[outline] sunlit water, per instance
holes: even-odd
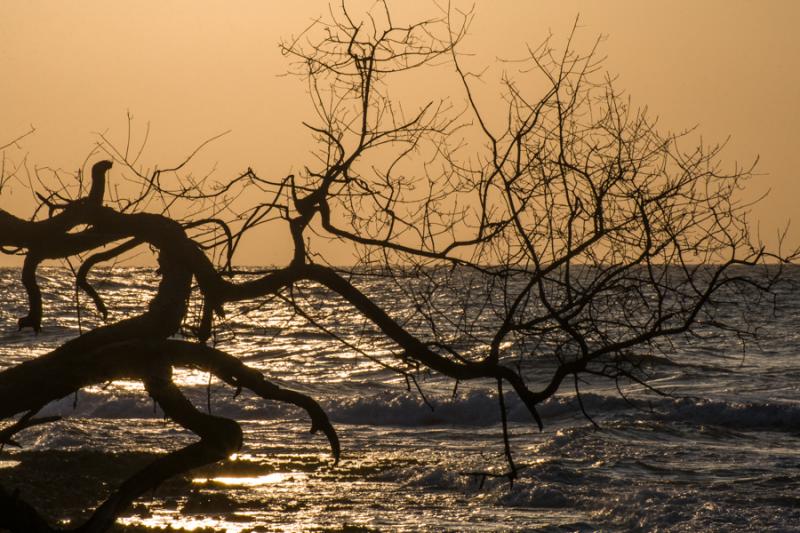
[[[279,301],[232,305],[216,343],[280,384],[311,394],[321,402],[341,434],[343,459],[334,467],[324,437],[309,434],[305,414],[292,408],[263,401],[246,392],[235,398],[232,389],[200,372],[180,371],[176,378],[199,408],[240,420],[245,431],[244,449],[229,461],[170,482],[142,499],[120,520],[121,524],[226,531],[595,531],[657,530],[664,531],[800,531],[800,290],[787,286],[780,295],[776,315],[762,318],[761,344],[749,346],[744,355],[737,340],[718,335],[676,342],[671,360],[655,364],[653,384],[675,396],[661,397],[628,387],[625,391],[637,404],[631,407],[608,382],[584,385],[584,405],[601,429],[582,416],[570,388],[541,406],[546,428],[540,433],[513,394],[507,397],[514,455],[523,470],[513,486],[503,479],[469,474],[505,469],[496,394],[492,383],[461,384],[453,397],[453,382],[423,373],[419,383],[433,410],[400,378],[357,350],[387,361],[393,347],[338,300],[312,287],[304,288],[308,311],[351,344],[347,347],[315,329]],[[21,433],[22,451],[6,449],[0,457],[0,484],[21,486],[22,494],[58,494],[51,516],[64,519],[86,501],[95,504],[120,479],[155,456],[193,441],[193,436],[166,420],[138,382],[122,382],[85,389],[46,408],[45,412],[65,415],[65,420]],[[86,303],[78,316],[74,288],[65,270],[43,269],[40,278],[46,298],[43,333],[16,332],[16,318],[26,312],[17,269],[0,270],[0,367],[7,367],[45,352],[79,332],[98,325],[98,319]],[[113,321],[144,309],[158,279],[150,269],[101,271],[97,288],[108,297]],[[411,306],[399,295],[367,279],[361,282],[366,292],[374,292],[395,315],[404,316]],[[800,268],[789,272],[798,283]]]

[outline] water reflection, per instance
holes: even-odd
[[[283,473],[277,472],[265,475],[244,477],[229,477],[225,476],[210,478],[196,478],[191,481],[196,484],[211,484],[228,486],[233,487],[251,487],[281,483],[285,481],[300,481],[307,477],[307,473],[295,472]]]
[[[202,517],[198,518],[192,517],[184,517],[176,518],[170,515],[162,515],[158,514],[148,518],[139,520],[131,518],[124,518],[118,519],[118,523],[125,525],[137,525],[142,526],[156,530],[163,530],[169,527],[173,529],[190,531],[201,530],[206,530],[210,528],[228,533],[240,533],[253,530],[249,526],[235,523],[220,519]]]

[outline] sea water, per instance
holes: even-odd
[[[418,388],[378,363],[390,361],[395,347],[342,301],[311,284],[296,295],[307,313],[348,342],[344,344],[307,322],[303,315],[278,299],[231,304],[213,342],[277,383],[307,393],[321,402],[341,436],[343,460],[333,465],[325,438],[308,434],[309,422],[302,411],[235,391],[206,373],[179,369],[174,378],[199,409],[240,421],[246,435],[243,449],[227,461],[171,481],[144,496],[119,520],[119,524],[207,531],[774,531],[800,531],[800,268],[788,268],[789,283],[779,288],[776,309],[760,317],[757,343],[710,331],[698,337],[677,339],[667,357],[652,358],[650,384],[669,395],[661,396],[635,385],[623,385],[623,398],[614,383],[591,380],[581,386],[583,406],[599,427],[583,416],[570,385],[540,406],[545,426],[541,433],[514,393],[506,393],[512,450],[521,475],[512,485],[503,477],[475,475],[506,471],[496,385],[491,380],[458,384],[428,371],[418,375]],[[197,438],[163,417],[140,383],[123,381],[90,387],[46,407],[42,413],[63,415],[63,420],[20,433],[21,450],[6,448],[0,456],[0,484],[39,504],[54,521],[65,521],[102,500],[122,479],[157,456],[192,442]],[[0,269],[0,369],[30,359],[101,323],[85,297],[77,297],[70,271],[54,267],[39,271],[45,304],[42,333],[17,332],[16,319],[27,311],[18,269]],[[92,279],[109,304],[111,322],[143,311],[159,280],[153,269],[99,269]],[[358,285],[394,315],[407,313],[411,304],[382,285],[386,281],[365,276]]]

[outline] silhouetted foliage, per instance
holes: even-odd
[[[536,407],[569,380],[578,392],[579,376],[586,373],[613,379],[647,382],[641,359],[668,346],[669,338],[706,326],[745,336],[754,334],[716,314],[713,299],[728,290],[751,291],[754,300],[769,295],[782,270],[765,267],[766,276],[755,278],[744,267],[789,260],[753,242],[737,192],[751,170],[722,171],[719,146],[680,147],[689,133],[662,134],[643,110],[635,109],[614,87],[594,52],[556,51],[548,41],[528,51],[501,80],[502,117],[474,89],[480,76],[467,70],[458,51],[472,14],[444,12],[440,18],[401,26],[383,8],[358,21],[343,7],[280,46],[307,87],[317,115],[307,126],[314,139],[313,157],[303,172],[279,180],[263,178],[250,168],[220,185],[182,174],[188,159],[173,168],[144,172],[137,155],[100,137],[98,145],[109,157],[93,164],[89,185],[79,175],[58,185],[40,182],[39,209],[26,221],[0,209],[0,244],[4,253],[25,255],[22,279],[30,306],[18,327],[40,331],[44,307],[35,272],[44,260],[78,258],[75,281],[106,319],[106,304],[88,280],[92,267],[138,248],[149,248],[157,257],[161,282],[149,306],[138,315],[92,329],[41,356],[0,372],[0,442],[13,446],[15,433],[55,419],[36,415],[45,405],[85,387],[121,379],[139,380],[169,418],[198,435],[198,441],[162,457],[121,483],[78,531],[104,531],[138,497],[173,476],[226,458],[242,445],[242,432],[236,421],[198,411],[172,380],[173,368],[202,368],[238,390],[245,388],[266,399],[298,405],[309,414],[312,430],[326,435],[335,461],[341,452],[337,434],[319,404],[307,395],[277,386],[233,356],[207,344],[229,303],[281,297],[302,312],[292,287],[314,283],[359,312],[397,346],[392,355],[368,355],[413,382],[424,368],[460,380],[486,379],[497,385],[509,479],[517,477],[505,416],[504,389],[510,387],[542,427]],[[236,251],[243,235],[274,219],[285,220],[295,249],[290,263],[245,281],[236,278]],[[412,107],[389,94],[397,76],[439,68],[453,73],[461,93]],[[38,512],[6,488],[0,488],[0,526],[19,532],[53,531]],[[381,274],[402,290],[415,314],[401,319],[360,289],[353,272]],[[309,244],[314,233],[355,246],[359,258],[351,269],[333,268]],[[111,186],[118,174],[135,183],[137,192],[124,195]],[[548,373],[532,376],[526,364],[543,358],[552,363]],[[203,300],[199,313],[189,311],[192,297]]]

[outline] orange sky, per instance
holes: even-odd
[[[0,3],[0,145],[35,125],[37,133],[24,141],[23,150],[7,150],[7,156],[20,160],[26,153],[31,164],[68,169],[80,168],[94,141],[93,132],[102,131],[124,143],[128,110],[141,128],[150,121],[152,132],[145,159],[162,167],[177,161],[202,140],[228,129],[233,132],[207,148],[200,163],[217,165],[219,179],[252,165],[260,175],[281,177],[306,164],[311,143],[300,122],[310,116],[302,82],[281,76],[288,66],[276,47],[279,38],[303,30],[311,18],[325,12],[328,2],[227,1],[57,2],[30,1]],[[475,7],[477,16],[463,50],[477,54],[473,61],[495,66],[495,58],[518,56],[525,43],[538,44],[549,30],[564,37],[579,12],[585,42],[601,33],[608,36],[600,51],[608,57],[606,65],[637,104],[647,105],[666,130],[698,125],[704,139],[719,141],[731,135],[726,161],[748,163],[760,155],[759,178],[749,184],[748,194],[754,197],[771,189],[769,197],[752,210],[767,243],[790,218],[800,226],[800,67],[799,2],[792,0],[761,2],[724,0],[648,2],[634,0],[605,2],[478,0]],[[265,256],[262,243],[250,242],[239,259],[242,264],[278,264],[289,257],[288,241],[282,235]],[[22,217],[31,212],[30,192],[17,187],[0,195],[0,206]],[[426,2],[394,2],[405,12],[425,11]],[[789,244],[800,245],[800,227],[794,227]],[[19,264],[3,255],[0,264]],[[332,262],[345,261],[333,251]]]

